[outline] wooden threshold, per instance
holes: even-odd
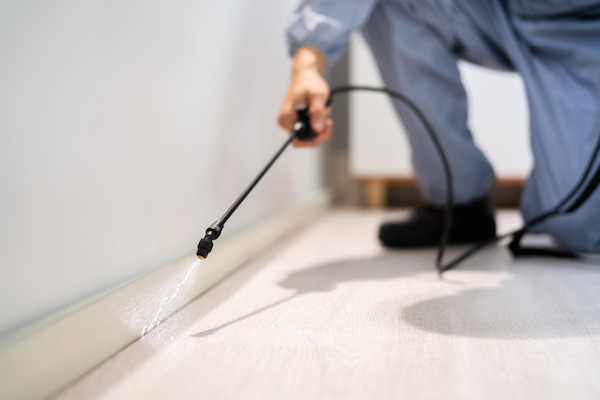
[[[402,176],[370,175],[368,176],[356,176],[354,179],[365,186],[366,194],[366,202],[368,207],[374,209],[380,209],[388,206],[388,196],[390,187],[394,186],[398,186],[406,188],[417,188],[416,179],[412,176]],[[502,192],[494,196],[503,199],[507,197],[505,193],[509,192],[513,193],[510,200],[503,200],[500,202],[514,206],[519,196],[525,181],[524,177],[498,177],[495,185],[494,192]]]

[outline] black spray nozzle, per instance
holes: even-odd
[[[205,259],[211,251],[213,247],[213,242],[205,237],[205,238],[201,239],[198,245],[197,256],[200,259]]]
[[[221,225],[218,220],[210,226],[206,231],[205,238],[201,239],[198,245],[197,256],[201,259],[205,259],[211,251],[213,247],[213,240],[215,240],[220,236],[222,229]]]
[[[298,120],[296,122],[293,127],[293,132],[295,135],[295,137],[301,141],[304,141],[314,139],[317,135],[312,129],[310,125],[310,120],[308,107],[304,106],[306,107],[301,107],[296,110],[298,116]]]

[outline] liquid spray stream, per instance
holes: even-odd
[[[197,260],[189,269],[186,274],[182,281],[178,284],[172,294],[164,297],[159,305],[155,315],[149,324],[143,327],[141,335],[143,337],[149,332],[159,325],[161,322],[160,320],[162,316],[163,310],[165,306],[176,298],[178,294],[180,289],[184,284],[187,280],[191,273],[199,264],[201,260]]]

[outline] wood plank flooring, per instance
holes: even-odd
[[[542,258],[513,260],[502,246],[488,249],[439,279],[433,269],[435,250],[388,251],[380,247],[376,239],[378,223],[399,213],[348,211],[334,211],[288,242],[233,275],[144,337],[56,396],[56,399],[373,399],[600,399],[600,265]],[[500,231],[519,223],[515,212],[500,215]],[[455,255],[460,248],[452,248],[450,253]]]

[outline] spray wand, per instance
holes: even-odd
[[[414,103],[401,93],[385,88],[380,88],[365,86],[343,86],[331,89],[326,106],[330,106],[335,95],[355,91],[367,91],[384,93],[406,105],[422,123],[441,159],[444,175],[447,183],[446,188],[446,209],[437,257],[436,267],[440,273],[444,270],[442,262],[443,255],[449,232],[453,204],[452,191],[452,180],[449,163],[437,136],[432,127],[421,111]],[[291,134],[284,144],[254,180],[250,184],[221,218],[212,224],[206,231],[206,235],[198,244],[197,256],[201,259],[206,258],[213,248],[213,241],[219,237],[226,222],[288,146],[294,139],[305,140],[311,140],[317,135],[310,127],[310,118],[307,106],[296,109],[298,117]]]
[[[206,231],[205,237],[201,239],[198,245],[197,255],[199,259],[205,259],[211,251],[213,247],[213,241],[219,237],[226,222],[236,210],[279,157],[295,138],[302,141],[310,140],[318,136],[310,127],[310,121],[308,107],[301,107],[296,110],[298,118],[293,127],[292,133],[283,145],[258,175],[241,194],[220,219],[213,223]]]
[[[335,95],[355,91],[367,91],[384,93],[406,105],[421,122],[432,141],[441,159],[444,175],[447,183],[446,188],[446,212],[444,218],[443,227],[438,250],[436,266],[440,275],[444,268],[442,263],[443,255],[449,232],[453,204],[452,191],[452,179],[448,161],[438,138],[432,127],[421,111],[414,103],[401,93],[385,88],[380,88],[365,86],[344,86],[331,89],[326,106],[330,106]],[[244,191],[221,218],[212,224],[206,231],[205,237],[201,239],[198,245],[197,256],[201,259],[205,259],[213,248],[213,241],[219,237],[226,222],[289,145],[295,138],[302,141],[314,139],[317,135],[311,128],[308,107],[301,107],[296,110],[298,118],[293,127],[292,133],[284,144],[259,174]]]

